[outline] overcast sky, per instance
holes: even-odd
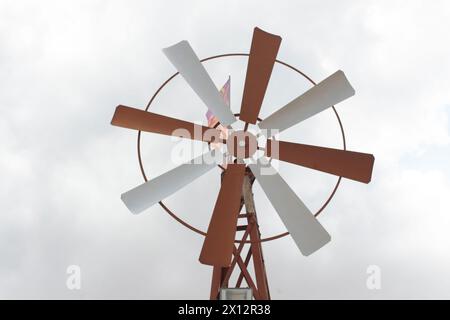
[[[344,180],[335,198],[318,219],[332,236],[332,242],[310,257],[302,256],[290,237],[263,245],[272,298],[279,299],[322,298],[388,298],[450,298],[450,130],[450,58],[450,1],[436,1],[159,1],[0,1],[0,298],[53,298],[72,299],[87,298],[203,299],[209,296],[211,268],[197,262],[203,238],[178,224],[157,205],[134,217],[120,201],[120,194],[143,182],[136,156],[136,132],[109,125],[116,104],[144,108],[156,88],[176,71],[160,50],[186,38],[201,58],[221,53],[249,51],[254,26],[283,37],[278,57],[319,81],[341,68],[357,92],[354,97],[336,106],[345,127],[348,149],[375,154],[376,161],[371,185]],[[205,231],[221,182],[218,168],[166,200],[168,205],[183,218]],[[280,164],[279,172],[313,212],[317,210],[331,191],[336,177],[287,164]],[[152,111],[206,124],[204,105],[178,76],[152,104]],[[284,140],[342,148],[339,127],[330,109],[286,131]],[[260,115],[266,117],[310,86],[298,75],[277,64]],[[231,108],[238,113],[247,62],[244,57],[215,60],[204,64],[219,88],[231,74]],[[144,163],[148,177],[154,177],[174,167],[169,154],[177,142],[167,137],[145,134],[142,143]],[[264,237],[286,230],[257,183],[255,185],[256,208]],[[66,268],[72,264],[81,267],[81,290],[68,290]],[[381,290],[369,290],[366,285],[368,266],[377,265],[381,271]]]

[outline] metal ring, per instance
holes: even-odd
[[[206,236],[206,232],[194,227],[180,218],[160,200],[159,204],[168,214],[178,222],[187,228],[203,236]],[[330,195],[319,210],[315,213],[315,217],[319,216],[328,205],[333,198],[340,184],[342,177],[339,177],[335,186]],[[138,131],[137,142],[137,151],[139,164],[142,175],[146,183],[148,180],[144,168],[141,156],[140,146],[141,138],[141,131]],[[177,72],[168,78],[157,90],[152,96],[145,109],[147,111],[157,96],[161,91],[172,79],[176,77],[179,73]],[[246,240],[245,243],[260,243],[275,240],[289,235],[289,232],[284,232],[274,236],[264,238],[257,241]],[[246,53],[231,53],[225,54],[217,55],[202,59],[201,62],[225,57],[248,56],[250,55]],[[280,60],[276,60],[276,63],[283,65],[300,74],[312,84],[315,85],[317,84],[308,76],[296,68]],[[344,130],[341,120],[337,111],[333,105],[332,107],[339,124],[341,132],[343,144],[343,150],[346,150],[346,142]],[[234,243],[240,243],[243,241],[235,239]]]

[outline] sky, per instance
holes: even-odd
[[[144,109],[153,93],[175,70],[160,49],[187,39],[201,58],[218,54],[249,51],[254,26],[283,37],[278,58],[296,67],[318,82],[341,68],[356,91],[356,95],[336,106],[344,126],[348,149],[376,155],[372,182],[366,185],[344,179],[333,201],[318,218],[331,235],[333,241],[310,257],[302,256],[289,236],[263,245],[272,299],[450,299],[450,129],[450,44],[447,40],[450,27],[450,3],[446,1],[347,1],[18,1],[0,0],[0,299],[208,299],[212,268],[197,262],[204,238],[178,224],[157,205],[138,215],[132,215],[120,200],[120,194],[143,182],[136,156],[136,132],[109,125],[118,103]],[[184,219],[205,231],[220,187],[220,172],[217,168],[167,199],[166,204]],[[279,162],[279,173],[312,211],[317,211],[333,188],[337,177]],[[205,106],[179,76],[166,87],[151,106],[151,111],[205,124]],[[342,149],[339,127],[332,111],[328,110],[283,132],[283,140]],[[261,111],[263,119],[311,86],[300,75],[276,64]],[[231,109],[239,113],[247,60],[241,57],[210,61],[204,64],[218,88],[231,76]],[[142,141],[143,161],[147,175],[152,178],[176,166],[170,160],[171,151],[179,142],[164,136],[144,133]],[[254,185],[256,208],[263,237],[286,231],[258,184]],[[67,286],[69,266],[80,267],[80,289],[72,290]],[[367,286],[371,266],[377,266],[381,286],[377,290]],[[197,153],[205,146],[195,143]]]

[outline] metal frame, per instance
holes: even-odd
[[[170,216],[187,228],[203,236],[206,236],[206,232],[202,231],[186,222],[180,218],[160,200],[159,204]],[[236,239],[235,242],[240,244],[247,243],[260,243],[275,240],[289,235],[289,232],[285,232],[277,235],[268,237],[261,239],[260,237],[249,240],[243,239]],[[140,144],[141,140],[141,131],[138,131],[137,144],[138,161],[142,175],[145,181],[148,181],[143,164],[141,156]],[[157,96],[161,91],[172,79],[176,77],[179,73],[177,72],[167,79],[157,90],[152,96],[145,109],[147,111]],[[340,184],[342,177],[339,177],[335,186],[330,195],[319,210],[315,214],[316,217],[326,208],[334,196]],[[200,60],[202,62],[225,57],[248,56],[250,55],[246,53],[230,53],[226,54],[216,55]],[[296,68],[280,60],[276,60],[276,63],[283,65],[298,73],[314,85],[316,84],[311,78]],[[346,143],[344,129],[340,118],[334,106],[332,108],[335,114],[339,124],[341,132],[343,144],[343,150],[346,150]]]
[[[238,219],[247,219],[247,225],[239,225],[235,227],[238,232],[243,232],[241,240],[238,246],[233,248],[233,259],[229,267],[225,268],[217,266],[213,267],[210,296],[210,300],[216,300],[220,298],[220,291],[224,288],[228,288],[230,279],[233,273],[238,269],[239,273],[236,283],[233,288],[241,288],[243,279],[252,290],[253,297],[257,300],[270,300],[270,295],[267,277],[262,250],[259,228],[254,203],[252,188],[255,178],[247,166],[243,185],[240,212],[245,206],[245,213],[239,214]],[[244,260],[242,257],[247,238],[251,240]],[[251,259],[253,260],[254,272],[253,277],[248,268]]]

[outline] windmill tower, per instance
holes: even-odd
[[[233,258],[230,265],[226,267],[219,265],[213,266],[210,296],[210,299],[214,300],[218,298],[223,299],[254,299],[268,300],[270,297],[261,243],[261,236],[257,219],[252,189],[255,178],[250,169],[245,167],[245,174],[242,181],[242,190],[236,229],[237,234],[240,234],[240,239],[237,243],[237,247],[233,248]],[[209,109],[206,115],[209,127],[219,129],[222,133],[221,138],[227,139],[229,133],[226,127],[223,127],[218,120]],[[231,80],[230,77],[220,91],[226,104],[230,107],[230,92]],[[230,283],[233,273],[238,273],[235,284],[230,287]],[[214,226],[210,225],[209,233],[221,232],[221,227],[217,230],[213,230]],[[220,166],[223,171],[221,175],[221,183],[223,180],[227,166]],[[220,143],[211,143],[212,148],[220,148]],[[247,283],[247,288],[242,288],[243,280]],[[248,266],[253,263],[253,272]],[[242,257],[245,249],[248,252]],[[233,210],[228,213],[233,215]],[[221,257],[217,257],[218,261]]]
[[[239,287],[245,279],[255,299],[270,299],[267,279],[262,252],[262,242],[290,234],[302,254],[308,256],[321,248],[331,240],[330,235],[311,212],[270,163],[270,159],[276,159],[338,176],[340,181],[342,177],[365,183],[370,183],[374,161],[374,155],[344,150],[335,149],[276,140],[275,135],[329,108],[355,94],[354,90],[341,70],[315,85],[303,93],[265,119],[258,118],[274,64],[279,63],[294,68],[276,59],[282,38],[255,28],[249,54],[229,54],[213,57],[207,59],[235,55],[248,55],[248,65],[240,113],[234,114],[224,101],[202,64],[189,43],[184,41],[162,50],[178,71],[159,88],[144,111],[121,105],[117,107],[111,123],[116,126],[137,130],[139,143],[141,131],[177,136],[197,140],[210,144],[221,144],[222,148],[211,148],[210,151],[155,178],[148,180],[144,174],[146,182],[122,194],[121,198],[131,212],[137,214],[158,203],[172,216],[191,229],[205,236],[199,259],[201,263],[213,266],[213,271],[210,298],[217,299],[221,289],[229,287],[230,276],[237,266],[240,271],[235,287]],[[207,232],[199,231],[178,218],[162,201],[169,196],[217,166],[223,169],[221,187],[216,201]],[[178,74],[182,76],[211,112],[216,116],[222,127],[229,131],[225,138],[220,130],[149,112],[148,108],[159,91]],[[261,239],[251,185],[256,179],[287,229],[287,233],[267,239]],[[237,120],[244,122],[244,130],[233,130]],[[248,266],[253,258],[254,276],[249,273]],[[244,246],[248,242],[249,252],[242,258]],[[248,130],[250,126],[256,127],[256,132]],[[237,232],[242,233],[240,239],[236,239]]]

